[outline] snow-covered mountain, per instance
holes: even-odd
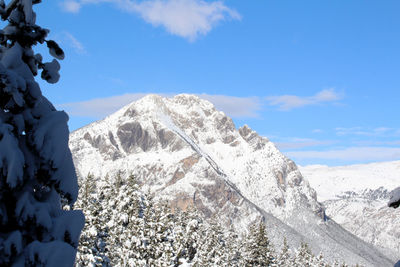
[[[298,247],[301,241],[308,242],[316,253],[322,251],[328,259],[340,259],[352,263],[360,263],[370,266],[393,266],[393,260],[379,252],[372,246],[355,237],[333,221],[327,219],[322,205],[317,201],[316,193],[302,176],[296,165],[277,150],[273,143],[257,134],[246,125],[237,129],[230,118],[216,109],[211,103],[192,95],[179,95],[172,98],[165,98],[155,95],[149,95],[125,107],[103,120],[91,124],[72,133],[70,139],[70,146],[79,177],[84,178],[89,172],[96,176],[113,175],[120,171],[126,174],[134,174],[143,185],[156,194],[157,198],[168,199],[173,207],[186,208],[194,205],[207,217],[215,215],[227,224],[232,224],[239,230],[247,229],[248,224],[259,218],[264,218],[271,238],[275,243],[281,243],[284,235],[288,238],[289,244]]]
[[[301,172],[311,185],[317,192],[318,200],[323,202],[326,209],[326,214],[350,232],[367,242],[375,245],[387,251],[392,249],[393,255],[400,255],[400,213],[392,208],[388,208],[387,204],[390,196],[390,192],[400,185],[400,161],[394,161],[392,162],[386,162],[334,167],[315,165],[300,167]]]

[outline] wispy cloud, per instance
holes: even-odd
[[[82,4],[81,2],[78,2],[74,0],[66,0],[60,3],[61,6],[64,11],[72,13],[78,13],[80,11]]]
[[[360,146],[400,146],[400,140],[387,140],[383,141],[369,140],[362,140],[358,141],[354,141],[354,144],[356,144]]]
[[[274,142],[277,147],[281,150],[295,149],[299,149],[308,147],[325,146],[331,145],[337,142],[338,141],[328,140],[319,140],[307,138],[287,138],[285,139],[287,140]]]
[[[125,6],[129,6],[131,2],[132,4],[134,0],[62,0],[62,2],[60,2],[60,6],[65,12],[74,13],[79,13],[81,9],[84,5],[93,4],[109,3],[117,5],[119,8],[123,8]]]
[[[123,106],[140,98],[146,95],[146,93],[136,93],[132,94],[127,94],[102,98],[98,98],[90,100],[59,105],[59,107],[64,108],[72,115],[86,117],[101,118],[114,112]],[[258,118],[265,104],[265,98],[261,97],[241,97],[225,95],[213,95],[204,93],[202,94],[197,94],[199,97],[207,100],[214,104],[217,109],[225,112],[229,116],[235,118]],[[280,145],[286,148],[291,146],[298,147],[302,147],[311,146],[310,140],[286,140]],[[167,97],[171,97],[175,94],[172,93],[168,94],[160,94]],[[319,134],[322,130],[317,129],[312,131]],[[121,83],[123,82],[118,80],[112,81]],[[317,144],[322,145],[325,141]]]
[[[400,160],[400,147],[350,147],[344,149],[321,151],[299,151],[283,152],[289,157],[298,160],[327,160],[350,161],[360,161],[364,162],[369,161],[383,161]]]
[[[341,95],[333,89],[325,89],[312,96],[308,96],[304,97],[294,95],[290,95],[272,96],[266,97],[266,100],[270,106],[277,106],[279,110],[286,111],[306,106],[314,105],[318,105],[331,102],[335,102],[343,98]]]
[[[127,94],[102,98],[98,98],[85,101],[61,104],[57,106],[58,108],[65,109],[71,116],[88,117],[99,119],[111,114],[124,106],[145,96],[148,93],[133,93],[131,94]],[[217,109],[225,112],[228,116],[236,118],[252,117],[256,117],[261,105],[260,100],[256,97],[240,97],[220,95],[198,94],[199,97],[207,100],[214,104]],[[165,97],[173,97],[175,94],[159,94]]]
[[[314,129],[313,128],[312,133],[322,133],[325,132],[321,129]]]
[[[241,16],[238,12],[228,7],[221,1],[187,0],[146,0],[142,1],[128,0],[66,0],[62,2],[61,7],[67,12],[78,13],[83,5],[87,4],[110,3],[122,10],[140,16],[147,22],[155,26],[162,26],[170,33],[187,39],[194,42],[200,35],[205,35],[211,31],[219,22],[226,20],[240,20]]]
[[[373,128],[369,129],[361,127],[350,127],[352,128],[337,127],[336,129],[335,127],[336,135],[341,136],[355,135],[358,136],[379,136],[396,135],[396,130],[392,128],[387,127],[383,127]]]
[[[225,112],[228,116],[236,118],[252,118],[259,117],[258,113],[262,107],[262,103],[259,97],[241,97],[221,95],[198,94],[199,97],[207,100],[214,104],[217,109]]]
[[[65,31],[61,31],[63,32],[59,32],[52,36],[53,39],[56,40],[59,45],[64,49],[68,49],[73,50],[76,54],[82,54],[80,55],[88,53],[85,47],[82,42],[77,39],[72,33]],[[65,51],[68,52],[70,51]]]
[[[72,34],[68,32],[64,32],[64,36],[67,43],[73,48],[76,53],[81,54],[86,54],[86,50],[82,43],[74,36]]]
[[[65,109],[70,115],[74,116],[85,117],[89,117],[99,119],[111,114],[126,105],[141,98],[147,94],[141,93],[135,93],[133,94],[127,94],[102,98],[97,98],[86,101],[67,103],[57,105],[58,108]]]

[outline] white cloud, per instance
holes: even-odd
[[[332,160],[355,161],[383,161],[400,160],[400,147],[349,147],[349,148],[333,150],[321,151],[298,151],[284,152],[284,154],[291,158],[298,160]]]
[[[63,2],[61,2],[61,6],[64,11],[72,13],[78,13],[80,11],[81,7],[81,3],[74,0],[67,0]]]
[[[76,53],[81,54],[86,54],[86,50],[82,43],[74,36],[70,33],[68,32],[64,32],[64,39],[66,40],[67,44],[73,48]]]
[[[146,0],[142,1],[126,0],[65,0],[61,6],[67,12],[77,13],[83,5],[87,4],[110,3],[114,4],[119,8],[124,11],[141,16],[145,21],[155,26],[162,26],[170,33],[187,39],[191,41],[195,40],[201,35],[205,35],[211,31],[219,22],[229,19],[239,20],[241,17],[238,12],[228,7],[221,1],[187,0]]]
[[[396,135],[395,130],[391,128],[385,127],[381,127],[370,129],[368,129],[360,127],[350,127],[352,128],[337,127],[336,129],[335,127],[336,135],[341,136],[353,135],[362,136],[379,136]]]
[[[364,135],[365,132],[364,131],[363,132],[361,127],[353,127],[349,128],[341,127],[337,127],[336,129],[335,127],[336,135],[342,136],[347,135]]]
[[[221,110],[225,112],[228,116],[236,118],[251,118],[258,117],[258,112],[261,108],[261,100],[257,97],[240,97],[221,95],[198,94],[199,97],[207,100],[214,104],[217,110]]]
[[[321,129],[314,129],[313,128],[312,133],[322,133],[325,132]]]
[[[131,94],[127,94],[102,98],[98,98],[86,101],[77,102],[60,104],[57,108],[65,109],[71,116],[88,117],[99,119],[111,114],[124,106],[145,96],[148,93],[133,93]],[[199,97],[207,100],[214,104],[218,110],[222,110],[229,116],[238,118],[249,117],[257,117],[257,112],[260,108],[260,102],[258,98],[254,97],[239,97],[219,95],[198,94]],[[167,97],[173,97],[174,94],[158,94]]]
[[[354,141],[354,144],[356,144],[360,146],[399,146],[400,144],[400,140],[394,140],[382,141],[370,140],[370,139],[368,140]]]
[[[224,5],[221,1],[211,2],[207,2],[200,0],[173,0],[163,1],[157,0],[155,1],[144,1],[133,6],[133,10],[139,13],[145,21],[155,26],[163,26],[169,33],[183,37],[193,41],[200,35],[206,35],[219,22],[229,18],[234,19],[240,19],[240,14]]]
[[[282,150],[293,149],[297,149],[309,147],[322,146],[332,145],[332,144],[336,143],[336,141],[326,140],[318,140],[307,138],[287,138],[287,140],[274,142],[278,149]]]
[[[98,118],[99,119],[111,114],[126,105],[145,96],[147,94],[139,93],[134,94],[126,94],[122,95],[103,98],[98,98],[86,101],[69,103],[62,104],[58,105],[58,108],[65,109],[69,114],[73,116],[86,117]]]
[[[272,106],[277,106],[279,110],[288,111],[293,109],[311,105],[317,105],[325,103],[334,102],[339,100],[343,97],[333,89],[326,89],[319,92],[313,96],[303,97],[298,96],[294,95],[288,95],[274,96],[266,97],[268,104]]]

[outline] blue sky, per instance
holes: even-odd
[[[51,30],[50,37],[58,41],[66,53],[66,59],[62,62],[61,79],[56,85],[40,84],[44,93],[58,108],[66,110],[70,115],[70,129],[73,130],[104,116],[147,93],[171,95],[182,93],[198,94],[210,100],[234,119],[237,127],[245,124],[274,141],[281,150],[300,165],[313,164],[338,165],[400,159],[400,74],[400,1],[377,1],[361,0],[343,1],[312,0],[250,1],[237,0],[217,1],[187,0],[53,0],[36,6],[38,24]]]

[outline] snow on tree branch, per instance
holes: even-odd
[[[60,76],[58,72],[60,68],[58,61],[64,59],[64,52],[53,40],[45,40],[49,31],[36,25],[36,15],[32,8],[34,4],[39,4],[41,0],[13,0],[6,4],[4,0],[0,0],[0,17],[7,24],[0,32],[0,266],[73,266],[80,233],[84,223],[84,217],[81,211],[73,210],[63,210],[62,203],[66,201],[71,207],[77,198],[78,190],[77,179],[68,144],[69,132],[67,124],[68,117],[65,112],[56,110],[52,104],[43,96],[35,77],[41,69],[41,77],[50,83],[56,83]],[[33,47],[46,42],[50,55],[56,58],[51,62],[42,62],[42,56],[34,52]]]

